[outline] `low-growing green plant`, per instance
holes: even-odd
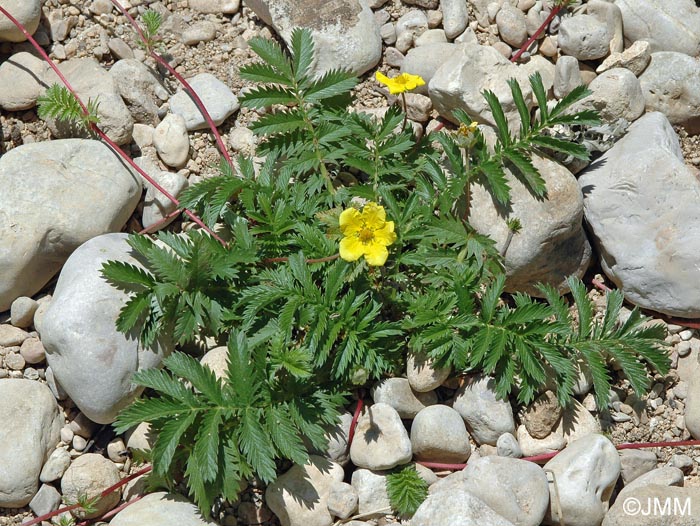
[[[288,55],[274,42],[254,38],[250,45],[264,61],[241,69],[242,77],[262,83],[240,99],[244,106],[268,110],[252,127],[262,140],[258,151],[264,162],[240,156],[234,164],[222,163],[222,174],[190,187],[182,197],[182,205],[200,213],[206,225],[226,234],[226,247],[202,231],[159,234],[157,243],[144,236],[130,236],[129,243],[145,262],[145,269],[117,261],[104,264],[104,276],[132,294],[117,321],[120,331],[137,334],[146,346],[162,335],[180,344],[209,338],[228,346],[228,371],[221,380],[188,355],[177,351],[165,360],[165,369],[139,372],[133,380],[152,390],[120,414],[116,427],[121,431],[141,421],[150,422],[157,436],[153,451],[154,472],[184,482],[206,515],[217,496],[233,500],[241,480],[254,474],[266,481],[275,479],[277,459],[306,462],[310,447],[324,449],[324,432],[335,420],[353,388],[403,370],[407,351],[422,352],[459,374],[478,371],[494,376],[497,394],[528,403],[546,386],[555,390],[562,406],[569,403],[580,368],[590,368],[597,401],[604,408],[610,385],[607,362],[616,361],[639,393],[647,386],[649,369],[665,372],[669,363],[660,348],[661,327],[648,325],[636,310],[623,326],[616,325],[622,296],[611,293],[603,320],[597,322],[581,281],[570,279],[577,315],[553,288],[544,286],[542,301],[523,294],[504,295],[505,269],[495,243],[469,225],[470,189],[475,183],[488,187],[497,203],[507,204],[511,198],[505,170],[511,169],[535,195],[546,198],[546,186],[531,160],[532,154],[559,151],[586,158],[585,148],[547,135],[550,126],[581,126],[598,122],[593,112],[570,113],[570,106],[588,94],[580,87],[549,111],[540,75],[529,78],[540,116],[535,118],[516,81],[509,82],[521,122],[519,135],[512,136],[501,105],[493,93],[484,93],[496,124],[495,145],[490,149],[484,135],[465,112],[454,112],[460,128],[416,139],[400,108],[392,107],[379,120],[349,109],[356,78],[340,70],[313,75],[313,41],[308,31],[294,31]],[[408,513],[418,501],[409,472],[396,476],[395,507]],[[507,217],[512,239],[522,229],[517,217]]]
[[[386,484],[387,492],[392,508],[401,515],[412,516],[416,511],[422,502],[427,498],[428,492],[428,484],[417,472],[415,465],[408,465],[400,469],[397,469],[386,476]]]

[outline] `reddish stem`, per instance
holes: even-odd
[[[102,491],[99,495],[99,498],[103,498],[113,492],[120,487],[126,484],[130,481],[138,477],[151,471],[153,466],[148,466],[128,476],[111,486]],[[81,504],[76,503],[56,510],[38,517],[26,523],[23,523],[23,526],[32,526],[55,516],[81,507]]]
[[[123,503],[117,507],[107,512],[100,517],[81,522],[76,526],[87,526],[91,523],[95,521],[104,521],[112,517],[121,511],[138,501],[142,499],[145,495],[139,495],[128,501]]]
[[[687,440],[683,441],[668,441],[640,443],[626,443],[614,446],[617,450],[630,449],[639,449],[659,447],[672,447],[695,446],[700,446],[700,440]],[[468,464],[453,464],[445,463],[423,462],[419,461],[418,463],[426,467],[434,469],[449,470],[457,471],[465,468]],[[539,462],[549,460],[562,452],[560,451],[527,457],[521,459],[532,462]]]
[[[560,5],[554,5],[550,13],[546,19],[530,38],[523,44],[516,54],[511,57],[511,62],[516,62],[535,40],[539,37],[546,27],[550,24],[554,17],[558,14],[562,7],[561,3]]]
[[[204,117],[215,138],[219,150],[224,158],[233,170],[233,162],[218,131],[217,127],[199,96],[187,81],[160,55],[150,48],[150,42],[137,22],[120,3],[118,0],[110,0],[127,19],[134,28],[138,35],[140,40],[144,43],[151,57],[164,67],[170,74],[174,76],[185,89]]]
[[[364,404],[362,393],[360,393],[355,411],[352,418],[349,431],[348,440],[348,447],[350,447],[352,443],[355,433],[356,426],[361,412],[363,408]]]
[[[149,226],[144,228],[137,233],[144,234],[148,233],[153,230],[156,229],[174,217],[181,213],[182,210],[176,209],[157,222]]]
[[[4,7],[0,6],[0,12],[8,18],[23,34],[56,74],[64,85],[78,102],[85,116],[89,115],[88,109],[79,97],[76,91],[43,49],[29,33],[24,26],[15,19]],[[142,169],[113,141],[95,124],[91,122],[90,127],[100,138],[108,144],[113,151],[123,159],[144,178],[178,207],[180,202],[160,185]],[[208,227],[194,214],[188,210],[184,211],[192,220],[226,247],[226,243]]]

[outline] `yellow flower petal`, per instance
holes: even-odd
[[[382,228],[386,218],[386,214],[384,208],[373,202],[369,202],[363,207],[362,214],[362,219],[368,227],[373,229],[378,228]]]
[[[418,75],[413,75],[406,73],[402,73],[399,77],[402,83],[406,86],[406,90],[412,90],[419,86],[425,85],[425,81]]]
[[[386,247],[382,245],[378,244],[372,244],[365,253],[365,258],[369,266],[380,266],[384,265],[388,257],[388,251]]]
[[[390,94],[398,94],[415,89],[416,87],[424,85],[425,81],[420,76],[403,73],[393,79],[386,76],[379,72],[375,72],[375,79],[388,87]]]
[[[365,245],[359,241],[359,239],[355,236],[343,238],[340,242],[339,252],[342,259],[350,262],[355,261],[361,257],[365,252]]]
[[[362,214],[355,208],[348,208],[341,213],[339,219],[339,224],[341,232],[345,235],[350,235],[360,231],[362,224]]]
[[[374,231],[374,242],[381,245],[386,246],[393,244],[396,240],[396,235],[394,231],[394,221],[389,221],[385,223],[383,228]]]

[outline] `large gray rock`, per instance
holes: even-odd
[[[174,525],[183,526],[218,526],[214,521],[205,520],[197,507],[182,496],[178,494],[162,492],[155,492],[147,495],[137,502],[132,504],[117,514],[110,522],[110,526],[170,526]]]
[[[464,470],[451,475],[430,487],[430,494],[455,491],[457,489],[465,490],[482,501],[497,513],[510,521],[517,526],[539,526],[544,518],[549,502],[549,491],[546,473],[537,464],[524,460],[494,456],[487,456],[469,462]]]
[[[655,468],[658,462],[656,455],[653,451],[638,449],[630,449],[620,451],[621,470],[621,476],[624,483],[626,485]]]
[[[127,144],[131,141],[134,121],[128,109],[121,96],[114,79],[94,58],[75,58],[59,64],[59,69],[70,83],[78,95],[86,105],[91,98],[99,103],[96,112],[100,120],[98,125],[106,134],[109,138],[119,145]],[[47,123],[54,136],[61,138],[68,138],[86,134],[74,123],[49,118]],[[54,84],[62,85],[60,80],[53,70],[48,69],[43,80],[46,86]]]
[[[187,81],[200,99],[213,121],[217,126],[221,124],[240,107],[238,99],[224,83],[209,73],[201,73]],[[208,128],[208,124],[201,112],[185,90],[181,90],[170,98],[170,111],[184,118],[187,130],[190,131]]]
[[[398,413],[393,407],[383,403],[378,403],[365,409],[358,420],[353,440],[350,449],[350,459],[356,466],[373,470],[385,470],[409,462],[412,457],[411,441]]]
[[[693,56],[700,56],[700,10],[692,0],[616,0],[615,4],[619,7],[622,13],[625,40],[632,42],[640,40],[646,40],[651,44],[652,52],[661,51],[674,51]]]
[[[416,392],[412,390],[408,380],[404,378],[386,378],[375,385],[372,389],[372,399],[377,403],[385,403],[393,407],[402,419],[412,419],[425,407],[433,405],[437,403],[437,394],[433,391],[429,391],[424,393]]]
[[[623,489],[617,494],[617,500],[624,499],[637,489],[642,487],[651,485],[674,486],[682,487],[684,484],[684,474],[679,468],[668,466],[654,469],[636,478],[630,483],[625,485]]]
[[[500,435],[504,433],[514,433],[515,427],[512,409],[509,402],[497,398],[493,380],[487,376],[478,375],[467,379],[462,387],[457,391],[453,403],[453,407],[464,419],[473,438],[480,444],[495,445]]]
[[[456,49],[454,54],[443,63],[429,82],[429,93],[435,108],[443,117],[453,120],[453,110],[460,108],[466,111],[472,119],[482,124],[496,125],[486,100],[482,94],[485,89],[493,91],[501,103],[512,128],[517,131],[519,124],[518,113],[507,80],[514,78],[518,81],[528,108],[533,105],[532,91],[525,71],[512,63],[492,47],[475,44],[466,44]]]
[[[623,68],[615,68],[603,72],[591,82],[588,87],[592,94],[578,102],[572,109],[576,110],[593,109],[599,112],[602,121],[612,123],[620,119],[624,119],[629,122],[633,122],[643,114],[645,109],[644,97],[640,81],[630,70]]]
[[[685,165],[676,134],[664,114],[655,112],[646,114],[630,127],[626,136],[580,176],[579,183],[584,196],[584,214],[599,246],[603,270],[624,293],[627,300],[642,307],[676,316],[693,318],[700,316],[700,270],[696,265],[700,239],[700,214],[696,197],[700,192],[697,170]]]
[[[416,353],[410,352],[407,358],[406,369],[406,376],[412,390],[421,393],[432,391],[441,385],[449,376],[451,372],[451,368],[447,367],[437,367],[431,358],[422,353]]]
[[[590,15],[582,14],[562,19],[558,36],[558,44],[563,54],[574,56],[580,60],[595,60],[605,57],[610,49],[610,43],[613,36],[610,32],[607,24]]]
[[[412,423],[410,436],[413,453],[417,460],[447,463],[461,463],[466,461],[471,453],[469,438],[465,424],[460,414],[450,407],[443,405],[434,405],[421,410],[416,416]]]
[[[80,456],[73,461],[61,479],[61,492],[67,502],[77,502],[79,498],[84,497],[91,499],[96,498],[93,511],[79,510],[73,511],[77,517],[85,519],[94,518],[102,515],[116,506],[121,498],[121,488],[101,497],[102,492],[120,481],[119,470],[115,464],[100,454],[89,453]]]
[[[556,482],[556,486],[550,485],[550,509],[545,520],[546,525],[591,526],[600,524],[609,506],[609,501],[620,473],[620,458],[612,442],[602,435],[592,434],[574,442],[551,460],[544,467],[544,471],[551,471]]]
[[[494,510],[481,500],[462,488],[458,488],[452,491],[445,491],[432,494],[423,502],[414,515],[411,521],[411,526],[514,526],[512,522],[497,514]]]
[[[39,489],[39,476],[43,465],[60,439],[60,429],[63,423],[56,401],[50,390],[39,382],[21,379],[0,380],[0,423],[0,445],[0,507],[11,508],[23,507],[32,499]]]
[[[700,376],[697,372],[689,379],[687,395],[684,401],[685,403],[685,411],[684,416],[685,426],[694,438],[698,439],[700,436]]]
[[[414,93],[427,95],[429,83],[442,64],[455,54],[461,46],[457,44],[437,42],[427,44],[410,49],[406,55],[401,65],[401,72],[421,76],[425,82],[425,84],[416,88]]]
[[[520,220],[523,229],[513,236],[505,255],[505,262],[508,290],[540,295],[535,286],[538,282],[550,284],[562,291],[567,291],[566,278],[571,275],[582,276],[590,263],[591,249],[582,226],[583,210],[583,200],[575,178],[567,168],[556,162],[539,156],[532,156],[533,164],[540,172],[547,187],[547,199],[539,199],[532,194],[518,177],[508,171],[507,180],[511,188],[511,204],[508,210],[496,205],[491,193],[479,183],[472,184],[472,200],[469,221],[476,231],[493,239],[498,249],[502,250],[509,236],[508,220],[515,218]]]
[[[285,41],[290,42],[292,31],[295,27],[307,28],[311,30],[314,38],[316,53],[314,72],[319,74],[329,70],[344,67],[359,75],[375,67],[381,58],[382,44],[379,25],[364,0],[246,0],[246,4],[266,23],[272,26]]]
[[[268,486],[265,495],[266,503],[279,519],[283,526],[331,526],[333,521],[327,506],[330,489],[334,482],[341,482],[344,477],[344,471],[340,465],[320,457],[310,456],[310,463],[303,466],[295,465],[289,470]]]
[[[129,109],[134,120],[139,123],[143,123],[152,125],[156,124],[158,116],[158,108],[169,96],[157,73],[143,63],[135,59],[123,59],[116,62],[109,71],[121,96]]]
[[[684,126],[690,134],[700,133],[700,58],[693,58],[682,53],[672,52],[659,52],[651,54],[651,61],[639,79],[647,111],[659,111],[665,114],[671,123]]]
[[[49,66],[43,60],[27,52],[18,52],[7,59],[0,64],[0,107],[8,111],[17,111],[29,109],[35,106],[38,98],[45,88],[42,81]]]
[[[387,472],[379,471],[373,471],[361,468],[355,470],[352,475],[351,481],[352,487],[356,490],[358,497],[358,513],[366,518],[377,517],[391,513],[391,503],[389,497],[386,483],[387,477]]]
[[[121,230],[138,203],[142,188],[140,180],[108,147],[99,141],[72,139],[23,145],[8,152],[0,158],[0,266],[0,312],[8,309],[15,298],[34,295],[51,279],[72,252],[85,241],[102,234]]]
[[[447,38],[452,39],[460,35],[466,29],[468,22],[468,10],[467,3],[462,0],[440,0],[440,9],[443,15],[443,27]]]
[[[700,509],[700,487],[684,487],[653,485],[647,485],[636,489],[628,493],[624,499],[618,498],[605,516],[601,526],[695,526],[699,523],[696,509]]]
[[[119,410],[128,405],[142,390],[132,382],[132,375],[137,371],[158,366],[172,348],[169,342],[159,341],[151,348],[145,350],[134,335],[125,335],[115,329],[115,320],[130,295],[109,284],[101,275],[102,264],[110,260],[120,260],[142,268],[142,263],[135,257],[126,241],[126,234],[107,234],[90,240],[75,251],[65,264],[58,280],[53,298],[43,320],[41,336],[47,352],[47,360],[57,380],[75,403],[90,420],[104,424],[113,422]]]
[[[2,6],[32,35],[38,27],[40,21],[41,15],[42,0],[3,0]],[[26,40],[24,34],[4,15],[0,14],[0,41],[21,42]]]

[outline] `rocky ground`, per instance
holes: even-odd
[[[508,59],[547,16],[549,2],[530,0],[372,0],[362,13],[356,1],[200,0],[161,2],[122,1],[134,17],[149,7],[163,14],[162,53],[202,94],[231,152],[254,153],[256,140],[246,127],[258,114],[239,107],[236,96],[249,85],[238,76],[238,68],[255,58],[247,43],[254,36],[282,39],[292,23],[314,28],[339,18],[341,30],[332,33],[319,61],[348,66],[364,76],[355,90],[357,108],[382,108],[393,102],[373,78],[374,71],[420,73],[431,85],[408,97],[411,114],[420,132],[448,122],[450,110],[461,106],[483,125],[491,118],[475,102],[484,88],[504,95],[505,79],[541,72],[552,98],[560,98],[582,81],[594,91],[589,101],[608,122],[628,131],[597,166],[569,168],[580,176],[578,184],[567,170],[564,174],[570,193],[540,211],[522,195],[523,222],[547,227],[540,237],[514,242],[511,251],[513,283],[530,281],[541,270],[583,274],[611,287],[614,280],[638,306],[677,318],[667,323],[672,372],[655,378],[650,395],[640,400],[621,377],[612,391],[610,416],[601,417],[583,375],[574,408],[563,413],[546,393],[525,411],[496,399],[487,378],[447,379],[448,373],[410,360],[405,378],[388,379],[372,389],[351,448],[346,445],[351,413],[345,416],[339,438],[311,466],[290,468],[270,489],[252,480],[238,502],[223,504],[215,513],[216,524],[233,525],[383,524],[400,521],[387,510],[385,471],[414,459],[461,463],[469,459],[469,468],[450,476],[421,469],[431,486],[431,497],[411,521],[412,526],[477,523],[496,525],[579,524],[583,525],[682,524],[672,520],[649,522],[620,510],[625,495],[642,499],[654,483],[652,497],[688,497],[700,508],[697,448],[672,447],[616,452],[612,444],[700,439],[700,338],[694,325],[676,319],[700,317],[697,256],[700,141],[700,8],[691,0],[580,0],[552,23],[516,67]],[[0,526],[18,525],[86,494],[95,494],[138,469],[131,452],[149,445],[141,428],[126,436],[114,436],[109,425],[121,404],[134,395],[126,378],[138,367],[156,365],[168,348],[136,349],[114,330],[113,319],[94,306],[97,296],[116,313],[125,298],[100,285],[97,270],[106,257],[124,257],[123,237],[108,232],[132,232],[156,223],[173,208],[148,185],[136,179],[101,146],[90,141],[58,141],[67,131],[36,116],[36,98],[53,79],[28,43],[21,43],[0,15],[0,315]],[[84,97],[99,97],[105,131],[160,183],[173,194],[215,172],[219,154],[209,133],[201,129],[174,81],[144,56],[126,19],[106,0],[0,0],[0,4],[19,16]],[[165,500],[154,493],[108,519],[113,525],[202,524],[190,503]],[[99,503],[96,518],[145,491],[138,479]],[[565,450],[545,467],[556,478],[557,497],[551,496],[553,482],[536,466],[516,458]],[[311,510],[296,499],[305,472],[321,499]],[[538,246],[556,246],[576,240],[577,253],[555,254]],[[370,421],[381,429],[379,441],[364,439]],[[580,197],[586,181],[592,181],[604,191]],[[561,218],[567,218],[565,241],[554,237]],[[216,367],[222,353],[213,349],[204,360]],[[289,4],[299,11],[289,19],[283,8]],[[600,306],[604,295],[592,289],[591,295]],[[153,522],[148,510],[158,510],[161,522]],[[614,488],[618,496],[606,516]],[[124,357],[138,355],[139,366]],[[485,224],[487,234],[499,225]]]

